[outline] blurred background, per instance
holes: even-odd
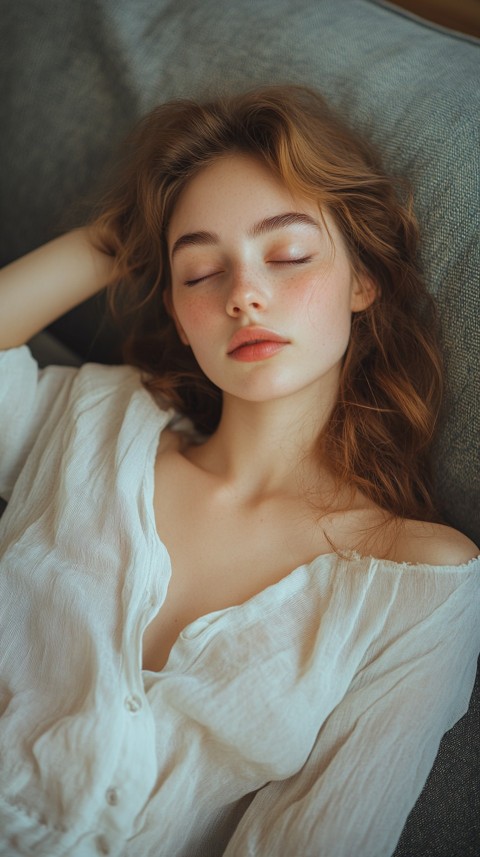
[[[435,22],[440,25],[454,29],[464,33],[480,37],[480,0],[395,0],[395,4],[415,14]]]

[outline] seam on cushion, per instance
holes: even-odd
[[[399,16],[407,19],[439,34],[449,36],[455,39],[469,43],[480,47],[480,39],[474,36],[441,25],[435,22],[424,18],[409,10],[397,6],[387,0],[364,0],[365,4],[378,6]]]

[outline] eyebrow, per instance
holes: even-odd
[[[249,229],[247,234],[251,237],[256,237],[280,229],[298,225],[313,227],[320,231],[321,228],[320,223],[308,214],[293,212],[287,212],[281,214],[268,217],[255,224]],[[220,242],[220,238],[217,233],[201,231],[184,234],[177,239],[172,247],[171,258],[182,248],[190,246],[199,246],[216,244]]]

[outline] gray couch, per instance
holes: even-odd
[[[1,130],[0,186],[0,261],[2,265],[71,226],[83,222],[117,144],[134,120],[158,101],[174,96],[236,89],[262,82],[306,82],[319,88],[382,150],[387,169],[411,180],[423,233],[421,262],[440,309],[447,366],[448,406],[435,451],[437,491],[445,518],[480,544],[480,370],[478,166],[479,42],[424,23],[389,4],[367,0],[49,0],[24,0],[3,6],[0,25],[2,29],[0,123]],[[409,819],[395,853],[396,857],[480,857],[480,690],[478,684],[468,714],[444,737],[433,773]],[[45,360],[88,359],[112,362],[118,358],[116,334],[102,320],[102,303],[96,298],[64,317],[49,332],[70,351],[45,352],[42,338],[32,345]]]

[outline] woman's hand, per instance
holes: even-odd
[[[66,312],[98,292],[111,281],[115,260],[95,247],[92,229],[84,226],[57,238],[4,267],[0,272],[0,349],[3,350],[21,345]]]

